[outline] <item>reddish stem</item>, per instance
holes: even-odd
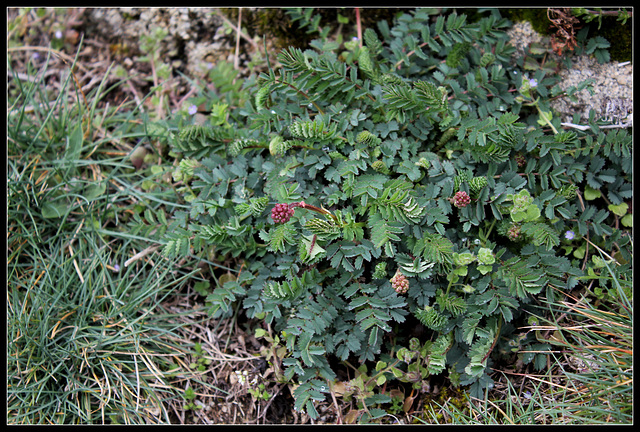
[[[359,43],[359,47],[362,48],[363,44],[362,37],[362,29],[361,25],[360,8],[356,7],[355,10],[356,17],[357,31],[357,35]]]
[[[311,210],[324,215],[330,215],[333,220],[337,222],[337,219],[332,213],[325,209],[313,205],[307,204],[303,201],[299,201],[301,202],[296,202],[289,204],[290,209],[291,208],[298,207]]]

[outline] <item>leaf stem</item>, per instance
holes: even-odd
[[[338,223],[338,221],[337,217],[327,210],[310,204],[306,204],[303,200],[299,202],[290,204],[291,207],[300,207],[302,208],[311,210],[324,215],[329,215],[334,221],[334,222]]]

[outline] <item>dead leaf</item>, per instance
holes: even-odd
[[[362,412],[364,410],[356,410],[352,409],[345,415],[344,419],[344,423],[349,424],[354,424],[357,420],[357,419]]]
[[[332,392],[337,396],[342,396],[346,393],[347,389],[346,383],[342,381],[339,381],[332,385]]]
[[[417,396],[417,395],[414,396],[412,390],[412,394],[405,399],[403,406],[403,410],[406,414],[407,413],[410,411],[414,401]]]

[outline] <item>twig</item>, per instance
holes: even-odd
[[[499,370],[494,368],[490,368],[494,371],[512,375],[520,376],[547,384],[551,386],[560,388],[569,391],[573,393],[577,393],[582,394],[579,390],[558,384],[557,384],[550,380],[548,381],[537,377],[544,377],[544,375],[535,375],[531,374],[523,373],[512,372],[507,370]]]
[[[493,343],[489,350],[482,360],[483,363],[489,356],[493,350],[495,346],[498,341],[500,334],[502,324],[502,320],[500,320],[499,323]]]
[[[404,64],[405,59],[401,59],[394,65],[394,69],[399,69],[402,64],[403,62]],[[415,50],[414,50],[407,52],[407,58],[414,54],[415,54]],[[421,48],[429,44],[427,43],[429,42],[424,42],[419,45],[417,45]],[[434,36],[434,39],[439,39],[439,35],[435,35],[437,36]]]
[[[151,67],[154,86],[152,91],[159,90],[160,95],[159,96],[159,101],[156,107],[156,115],[158,119],[162,118],[162,108],[164,96],[164,92],[159,89],[160,84],[158,80],[158,77],[155,64],[154,56],[152,55],[149,62]]]
[[[361,48],[363,47],[362,34],[362,30],[360,12],[360,8],[356,7],[355,10],[356,17],[357,31],[358,43],[359,41],[359,47]]]
[[[151,253],[157,250],[160,246],[161,245],[155,245],[149,247],[138,253],[129,259],[124,263],[124,266],[127,267],[133,262],[138,260]]]
[[[620,265],[620,263],[614,258],[607,253],[598,246],[585,237],[583,237],[586,241],[594,247],[608,258],[613,261],[617,264]]]
[[[238,8],[238,21],[236,31],[236,43],[234,61],[234,69],[238,70],[239,66],[239,58],[240,38],[241,20],[242,12],[242,8]]]
[[[628,122],[630,123],[624,123],[612,125],[608,125],[598,126],[600,130],[601,129],[605,129],[624,128],[633,127],[632,122]],[[567,122],[565,123],[561,123],[562,126],[570,127],[584,131],[589,130],[591,126],[585,125],[580,125]]]
[[[276,386],[276,390],[273,395],[265,406],[261,415],[259,415],[257,419],[257,423],[259,423],[260,417],[262,417],[263,423],[266,419],[266,413],[268,409],[274,400],[279,394],[283,386],[284,385]]]
[[[620,10],[614,11],[605,11],[599,10],[601,11],[595,10],[585,9],[584,12],[594,15],[599,15],[608,16],[606,15],[612,16],[616,16],[620,15],[621,11]],[[633,12],[628,12],[630,11],[623,10],[628,16],[630,19],[633,15]]]
[[[129,79],[127,79],[126,82],[131,92],[132,94],[133,92],[134,99],[138,107],[143,114],[145,111],[144,107],[140,98],[137,92],[137,91]]]
[[[250,38],[249,36],[242,32],[240,28],[237,27],[232,23],[229,20],[223,13],[216,9],[216,14],[222,18],[225,22],[227,24],[234,30],[244,39],[252,45],[255,50],[259,51],[259,47],[257,43]]]
[[[337,418],[337,424],[343,424],[343,420],[341,410],[339,406],[334,393],[332,389],[330,392],[331,397],[336,410]]]
[[[25,46],[21,47],[11,47],[7,48],[7,52],[17,51],[24,50],[31,50],[38,51],[49,52],[60,58],[62,60],[66,60],[69,62],[73,63],[74,60],[75,59],[60,51],[50,48],[45,47],[29,46]],[[85,72],[89,72],[87,68],[80,63],[77,63],[76,66]]]
[[[191,88],[187,94],[183,97],[176,103],[175,104],[176,107],[181,107],[184,102],[195,93],[196,93],[196,88]]]

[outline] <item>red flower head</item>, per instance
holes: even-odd
[[[284,223],[288,222],[293,215],[295,211],[295,207],[284,203],[280,203],[275,205],[271,212],[271,216],[275,223]]]
[[[404,294],[408,291],[409,287],[409,282],[405,275],[398,270],[397,270],[395,274],[390,281],[395,291],[399,294]]]
[[[465,207],[470,203],[471,199],[467,192],[463,191],[460,191],[456,193],[454,197],[450,199],[451,203],[455,206],[459,208],[461,208]]]

